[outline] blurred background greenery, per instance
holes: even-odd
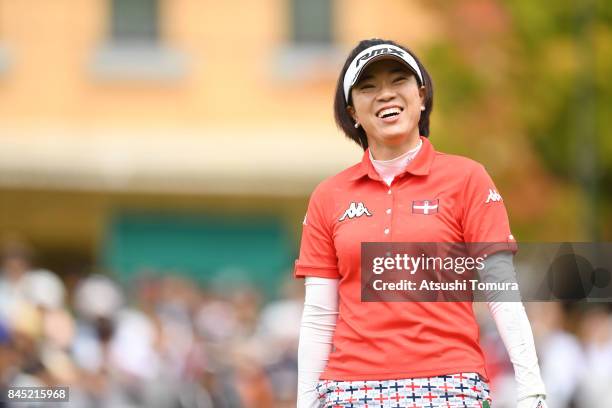
[[[496,176],[496,180],[504,192],[516,234],[524,240],[605,240],[611,237],[612,148],[610,112],[611,86],[607,78],[612,70],[610,3],[602,1],[536,3],[527,1],[499,3],[499,8],[462,2],[436,2],[437,6],[445,10],[444,25],[455,33],[425,51],[437,85],[438,127],[437,132],[451,148],[469,156],[479,156]]]

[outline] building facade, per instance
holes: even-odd
[[[207,258],[198,256],[200,244],[212,247],[209,258],[240,237],[268,237],[272,251],[285,251],[284,260],[292,258],[308,196],[317,182],[360,159],[361,151],[341,135],[333,123],[332,102],[337,74],[350,47],[362,37],[385,36],[417,46],[436,37],[430,13],[416,2],[382,1],[275,0],[226,2],[187,0],[61,0],[49,2],[0,0],[0,230],[3,236],[21,236],[34,244],[43,259],[60,268],[67,258],[84,259],[93,264],[131,274],[144,256],[152,261],[150,267],[172,268],[176,256],[194,258],[185,264],[177,261],[175,267],[189,269]],[[215,239],[226,226],[229,236],[216,248]],[[261,260],[262,269],[285,262],[277,259],[275,264]]]

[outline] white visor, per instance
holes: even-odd
[[[368,48],[358,54],[351,62],[344,76],[343,83],[345,102],[348,103],[350,91],[355,84],[364,68],[374,61],[386,58],[392,58],[405,63],[416,76],[421,86],[423,85],[423,77],[416,61],[413,56],[404,50],[396,46],[389,44],[380,44]]]

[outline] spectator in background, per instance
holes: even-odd
[[[571,406],[571,401],[575,399],[577,390],[581,379],[585,374],[583,347],[578,340],[567,328],[568,324],[566,315],[561,304],[557,302],[536,302],[527,304],[528,311],[532,319],[534,336],[538,353],[541,358],[542,375],[547,385],[549,404],[550,408],[565,408]]]
[[[78,396],[80,405],[87,406],[94,406],[104,408],[112,404],[128,406],[133,406],[123,402],[126,398],[117,384],[110,361],[110,345],[115,333],[115,319],[124,303],[124,296],[120,287],[113,281],[107,277],[95,274],[86,276],[77,283],[73,299],[77,319],[76,324],[76,334],[71,348],[73,360],[78,368],[80,375],[78,384],[82,392]]]
[[[8,335],[9,341],[4,342],[5,355],[11,357],[2,364],[2,382],[9,386],[53,386],[66,383],[74,379],[74,368],[68,354],[68,348],[72,341],[73,329],[73,321],[64,304],[66,292],[63,282],[55,273],[43,269],[32,270],[32,251],[26,244],[13,242],[3,247],[1,264],[2,274],[0,278],[0,321]]]
[[[277,406],[290,406],[295,405],[297,380],[297,350],[299,334],[299,323],[303,310],[304,286],[294,279],[286,279],[283,283],[281,289],[282,297],[265,305],[262,309],[260,314],[256,337],[260,343],[260,348],[265,351],[262,354],[268,377],[269,377]]]
[[[577,405],[581,408],[604,407],[612,407],[612,399],[610,395],[612,388],[612,319],[608,310],[603,306],[590,306],[579,321],[579,335],[582,341],[584,349],[584,369],[581,373],[578,397],[576,399]],[[566,365],[558,370],[566,370],[570,368]]]
[[[13,341],[8,327],[2,322],[0,322],[0,395],[6,395],[6,389],[10,384],[13,373],[17,364],[17,357],[13,345]],[[0,407],[3,407],[1,400],[0,401]]]
[[[25,289],[24,285],[25,279],[31,271],[32,265],[32,251],[30,247],[24,243],[16,241],[12,241],[4,245],[1,251],[0,268],[0,320],[9,321],[12,315],[19,304],[25,302]]]

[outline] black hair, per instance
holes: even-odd
[[[418,65],[422,75],[425,89],[425,110],[421,112],[418,125],[420,135],[427,137],[429,136],[429,119],[433,106],[433,84],[430,76],[420,61],[412,51],[392,41],[374,38],[375,39],[362,40],[349,54],[340,73],[336,88],[334,103],[334,115],[337,126],[345,133],[347,137],[355,142],[365,150],[368,146],[366,134],[362,127],[355,128],[353,120],[346,108],[352,104],[350,93],[348,102],[345,101],[343,82],[345,74],[352,60],[362,51],[372,46],[384,44],[392,44],[404,50],[414,57]]]

